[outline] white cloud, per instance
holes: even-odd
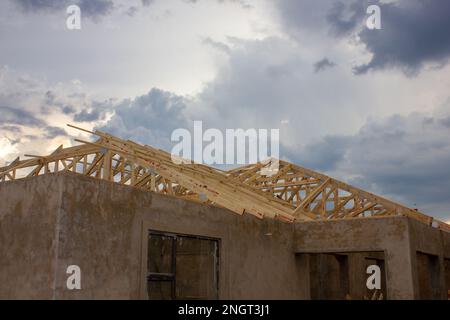
[[[0,61],[14,68],[34,74],[44,74],[50,82],[67,82],[73,79],[81,80],[90,94],[95,94],[103,98],[117,97],[124,98],[142,94],[152,87],[158,87],[180,94],[192,94],[201,90],[205,82],[212,80],[215,74],[215,59],[210,50],[206,50],[203,40],[208,37],[221,40],[231,37],[250,39],[260,38],[265,34],[268,23],[261,19],[258,9],[247,9],[238,3],[214,1],[199,1],[194,4],[179,0],[156,1],[147,7],[143,7],[131,18],[120,10],[128,8],[127,1],[114,2],[117,9],[97,23],[87,20],[82,20],[82,29],[78,31],[70,31],[65,28],[65,12],[56,11],[33,14],[22,14],[13,8],[8,1],[0,3],[0,11],[8,10],[10,15],[4,15],[0,21],[0,37],[3,43],[0,53]]]

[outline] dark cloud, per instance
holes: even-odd
[[[89,17],[97,17],[106,15],[112,12],[114,5],[113,1],[109,0],[78,0],[78,2],[83,14]]]
[[[330,0],[318,1],[307,0],[301,1],[282,0],[277,3],[281,14],[282,23],[287,31],[301,42],[305,41],[305,31],[322,36],[324,28],[328,29],[328,34],[334,37],[347,37],[349,41],[355,41],[363,45],[372,56],[368,62],[354,67],[354,74],[363,74],[371,70],[382,70],[388,68],[399,68],[409,76],[417,74],[425,65],[429,63],[438,68],[443,66],[447,63],[450,56],[450,1],[434,0],[400,0],[388,3],[377,0],[328,1]],[[369,17],[367,11],[368,5],[378,5],[381,9],[381,30],[371,30],[366,27],[366,22]]]
[[[450,22],[450,2],[438,0],[402,0],[391,3],[382,3],[378,1],[357,1],[349,3],[337,2],[330,10],[327,18],[332,34],[339,36],[346,36],[353,32],[357,33],[358,39],[373,56],[368,63],[360,65],[354,68],[355,74],[363,74],[371,70],[380,70],[388,68],[399,68],[409,75],[417,74],[426,63],[433,63],[439,67],[446,64],[450,56]],[[381,9],[381,30],[371,30],[364,25],[368,17],[366,10],[370,4],[377,4]]]
[[[74,4],[79,6],[83,15],[87,17],[98,18],[98,17],[107,15],[113,11],[114,5],[113,0],[14,0],[13,2],[17,4],[24,12],[30,13],[44,11],[48,12],[63,11],[70,5]]]
[[[20,127],[11,125],[2,125],[1,128],[2,130],[17,134],[20,134],[22,131]]]
[[[298,149],[291,149],[282,146],[281,155],[287,159],[291,159],[301,165],[307,167],[324,172],[335,170],[337,166],[344,158],[346,150],[350,147],[352,140],[351,136],[326,136],[315,143],[308,144],[299,151]]]
[[[332,34],[339,36],[347,35],[355,29],[359,25],[363,22],[365,17],[367,6],[368,6],[367,1],[363,1],[359,0],[348,5],[344,4],[345,3],[339,1],[333,4],[326,17],[329,24],[330,24],[331,28],[330,30]]]
[[[262,40],[234,42],[226,64],[217,70],[215,79],[206,85],[203,90],[196,98],[196,102],[201,105],[201,110],[207,110],[202,116],[204,121],[208,121],[207,125],[216,128],[235,128],[239,127],[268,128],[279,128],[284,120],[300,121],[302,125],[294,126],[286,125],[285,135],[295,140],[299,137],[304,141],[308,141],[319,134],[323,135],[331,131],[340,123],[345,123],[348,127],[352,115],[361,110],[361,105],[368,109],[373,105],[371,100],[366,104],[367,97],[358,90],[362,87],[355,76],[350,75],[344,81],[338,72],[331,72],[326,78],[313,76],[312,63],[301,58],[298,53],[298,46],[289,41],[277,38],[267,38]],[[349,93],[352,97],[352,102],[348,98]]]
[[[289,159],[300,164],[341,178],[352,184],[371,191],[385,195],[412,207],[416,206],[426,212],[448,218],[450,203],[450,171],[448,167],[450,160],[450,128],[442,125],[443,118],[432,118],[422,114],[417,113],[407,116],[393,116],[384,120],[370,121],[355,135],[349,136],[328,136],[320,141],[286,154]]]
[[[104,101],[98,102],[100,101],[95,101],[91,102],[89,108],[84,109],[74,115],[74,121],[81,122],[89,122],[103,120],[105,119],[107,113],[113,110],[114,106],[112,98]]]
[[[96,109],[93,109],[89,110],[85,109],[80,112],[74,115],[74,120],[78,122],[85,122],[96,121],[100,120],[100,115],[101,115],[100,111]]]
[[[284,0],[279,0],[277,3],[277,7],[280,13],[281,23],[288,32],[295,37],[300,33],[298,40],[304,39],[303,35],[303,31],[307,31],[309,33],[313,33],[322,32],[327,26],[327,16],[333,15],[333,11],[331,11],[336,1],[332,0],[323,0],[319,1],[315,0],[304,0],[300,1]]]
[[[335,63],[331,61],[327,58],[324,58],[314,64],[314,69],[315,73],[326,70],[328,68],[334,67],[335,65]]]
[[[45,101],[44,99],[45,104],[49,105],[53,105],[55,102],[56,97],[54,93],[51,91],[47,91],[45,94]]]
[[[354,69],[357,74],[365,73],[370,69],[376,70],[391,67],[399,67],[409,74],[417,73],[425,64],[430,62],[441,66],[447,63],[450,56],[450,2],[438,0],[409,0],[398,3],[380,4],[381,12],[382,30],[371,30],[364,28],[359,34],[360,40],[373,55],[372,60]]]
[[[16,144],[21,142],[21,137],[24,137],[34,141],[37,137],[33,135],[23,135],[22,129],[19,126],[33,127],[45,130],[44,131],[44,137],[49,140],[58,136],[65,136],[66,134],[65,130],[57,127],[47,125],[45,122],[37,118],[31,113],[27,111],[19,109],[8,107],[0,107],[0,119],[1,129],[10,133],[18,139],[10,139],[12,144]]]
[[[142,1],[142,5],[148,7],[146,6],[150,6],[154,1],[155,0],[140,0]]]
[[[140,143],[147,144],[168,150],[170,150],[172,145],[170,140],[172,131],[178,128],[188,128],[188,122],[184,113],[186,106],[185,98],[176,95],[168,92],[157,89],[151,89],[149,93],[138,97],[132,100],[125,100],[114,106],[114,114],[110,120],[99,129],[118,136],[124,139],[130,139]]]
[[[443,124],[441,125],[443,125],[449,128],[450,128],[450,116],[442,119],[441,120],[440,122]]]
[[[65,114],[72,114],[76,112],[76,109],[71,105],[65,105],[64,107],[63,105],[62,112]]]
[[[45,138],[50,139],[54,138],[58,136],[66,136],[67,134],[65,130],[59,127],[47,126],[45,129]]]
[[[69,1],[61,0],[15,0],[11,2],[13,2],[17,4],[22,9],[27,12],[42,11],[48,11],[61,10],[66,7],[68,6]]]
[[[76,112],[76,110],[74,106],[65,102],[66,98],[61,96],[57,96],[57,94],[53,91],[49,90],[45,92],[40,111],[43,114],[49,114],[55,110],[56,109],[61,110],[63,113],[68,115]],[[71,97],[74,98],[76,97]]]
[[[45,125],[43,121],[37,118],[31,113],[27,111],[4,106],[0,106],[0,124],[24,125],[27,126],[40,126]]]
[[[137,13],[138,9],[137,7],[133,6],[132,6],[128,8],[126,12],[127,15],[131,17],[132,17]]]

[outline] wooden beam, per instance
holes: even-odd
[[[149,191],[167,193],[179,197],[197,199],[202,195],[208,199],[207,203],[226,208],[238,214],[248,213],[260,218],[273,218],[288,222],[300,220],[356,218],[365,212],[368,216],[397,215],[404,215],[430,225],[434,222],[442,230],[450,230],[450,226],[429,216],[363,190],[359,189],[315,171],[279,160],[280,168],[275,175],[267,177],[261,174],[267,163],[263,162],[225,171],[197,163],[177,165],[173,163],[170,153],[145,145],[141,145],[129,140],[124,140],[100,131],[95,132],[69,125],[71,127],[98,136],[97,140],[93,142],[74,139],[81,144],[67,148],[60,146],[48,156],[35,156],[26,160],[15,159],[10,165],[0,168],[0,182],[14,180],[27,175],[32,176],[59,171],[59,161],[64,169],[89,176],[94,174],[98,178],[122,184],[130,184],[134,187]],[[356,201],[354,208],[345,208],[350,200]],[[331,201],[334,205],[333,209],[327,210],[327,206]],[[83,170],[77,169],[82,164]]]
[[[309,205],[328,185],[331,179],[329,178],[316,188],[304,199],[303,200],[294,211],[294,213],[296,213],[302,209],[306,209]]]

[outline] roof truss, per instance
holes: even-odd
[[[7,166],[0,168],[0,183],[21,178],[63,171],[68,171],[139,188],[145,190],[174,196],[185,199],[224,207],[238,214],[249,213],[260,218],[269,217],[289,222],[311,220],[322,220],[345,219],[361,217],[376,217],[392,215],[402,215],[411,217],[429,225],[434,224],[441,229],[450,231],[450,226],[422,213],[381,197],[354,187],[317,172],[280,160],[271,160],[279,162],[279,170],[273,176],[266,176],[271,161],[246,166],[228,171],[224,171],[201,164],[191,163],[175,164],[172,160],[170,153],[148,146],[121,139],[100,131],[91,132],[80,128],[74,127],[97,136],[97,140],[93,142],[76,140],[82,144],[67,148],[60,146],[52,153],[46,156],[27,155],[30,159],[22,160],[18,158]]]

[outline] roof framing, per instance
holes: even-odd
[[[185,199],[214,205],[226,208],[238,214],[248,213],[260,218],[268,217],[288,222],[315,220],[329,220],[398,215],[407,216],[449,232],[450,226],[423,213],[360,189],[312,170],[283,161],[274,159],[226,171],[196,163],[174,164],[170,153],[147,145],[141,145],[129,140],[124,140],[98,130],[94,132],[71,126],[96,136],[95,142],[84,141],[76,139],[81,145],[65,148],[61,145],[53,152],[47,156],[25,155],[31,158],[25,160],[15,159],[10,165],[0,168],[0,183],[21,178],[58,172],[67,171],[135,187],[140,189],[174,196]],[[273,176],[266,176],[272,161],[278,161],[279,169]]]

